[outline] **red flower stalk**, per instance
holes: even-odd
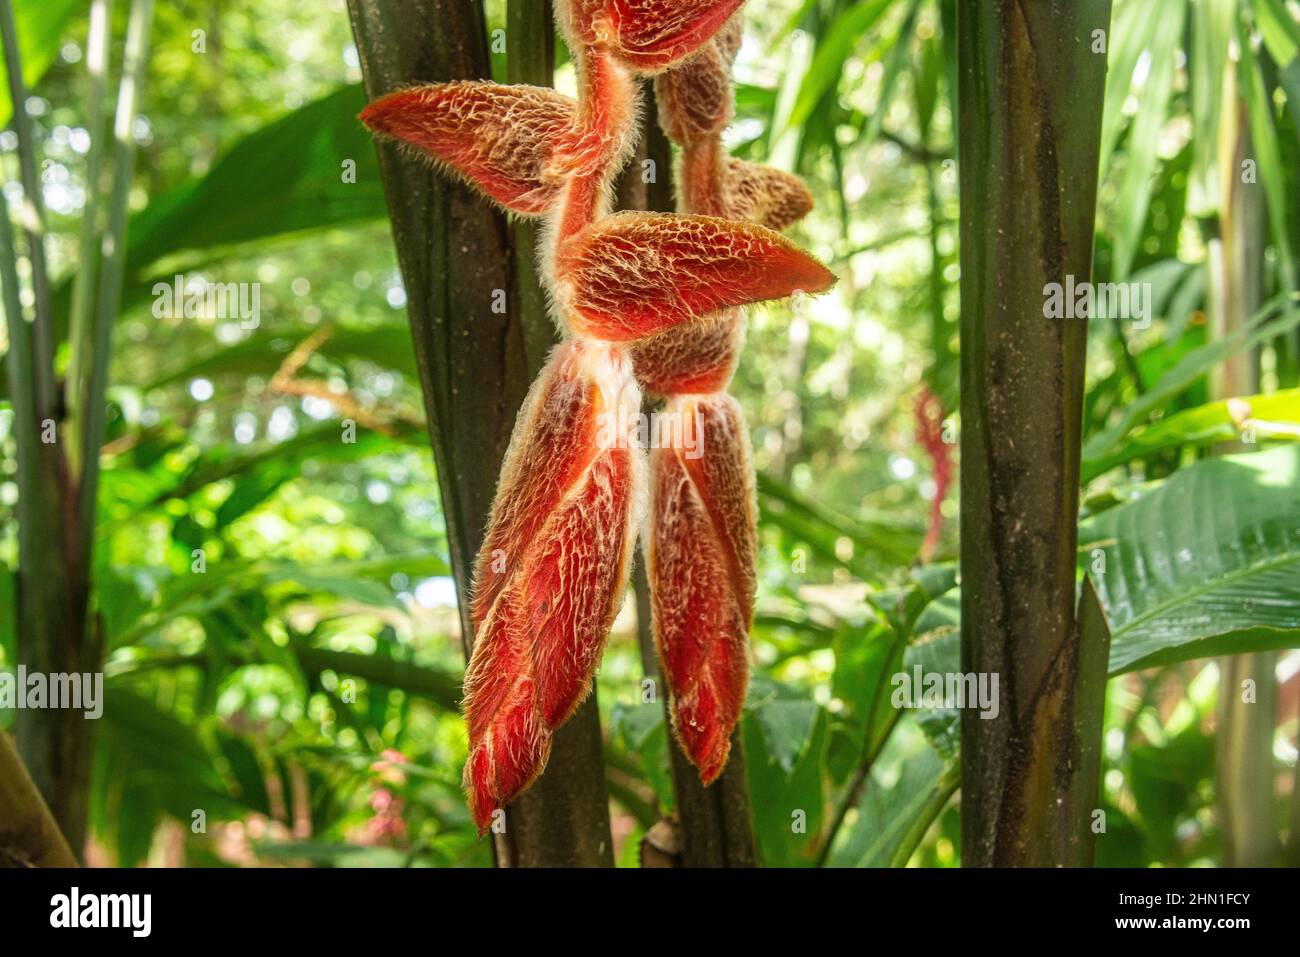
[[[935,490],[930,505],[929,523],[919,556],[922,563],[927,563],[932,559],[941,539],[943,524],[942,506],[953,479],[954,467],[951,445],[944,441],[943,432],[946,415],[942,402],[927,386],[923,386],[915,401],[916,439],[931,460]]]
[[[676,736],[706,785],[717,779],[727,764],[732,733],[739,720],[748,685],[749,632],[755,598],[756,521],[755,482],[747,430],[739,404],[725,393],[735,369],[743,339],[743,310],[732,307],[638,342],[633,352],[637,376],[648,390],[668,397],[666,412],[682,416],[702,432],[678,449],[657,449],[651,455],[651,517],[644,537],[656,647],[671,697],[671,710]],[[720,139],[733,113],[732,65],[741,43],[741,22],[736,16],[697,55],[655,80],[662,128],[683,149],[678,184],[680,210],[763,225],[740,227],[766,234],[794,223],[810,211],[813,199],[801,182],[786,173],[727,157]],[[808,291],[820,288],[811,274],[789,267],[781,276]],[[745,288],[760,288],[764,280],[755,276]],[[683,450],[699,450],[695,460]]]
[[[378,134],[398,139],[516,215],[545,218],[539,257],[557,323],[568,339],[553,351],[516,422],[475,573],[473,617],[476,632],[463,703],[471,744],[464,777],[470,808],[482,833],[500,809],[544,770],[554,732],[587,696],[610,627],[626,592],[630,558],[646,495],[645,452],[637,445],[640,396],[630,351],[641,337],[689,328],[730,343],[732,328],[710,315],[744,304],[830,288],[834,277],[816,261],[768,228],[705,215],[610,214],[611,183],[633,148],[639,76],[672,68],[706,46],[744,0],[557,0],[556,16],[579,72],[577,101],[546,89],[471,81],[418,87],[379,98],[360,118]],[[744,430],[725,396],[708,397],[704,422],[732,452],[692,481],[718,487],[718,501],[741,516],[724,518],[739,527],[752,520],[752,492],[743,483]],[[683,360],[678,383],[724,384],[736,357],[728,344],[705,343],[697,350],[707,361]],[[735,694],[712,692],[717,680],[710,671],[698,684],[699,715],[729,714]],[[733,203],[765,211],[753,220],[770,221],[774,207],[761,184],[737,189]],[[753,574],[752,561],[719,565],[718,575],[733,583]],[[661,343],[646,354],[672,355]]]

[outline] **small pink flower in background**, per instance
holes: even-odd
[[[368,803],[373,813],[366,826],[366,836],[371,843],[394,843],[405,836],[407,828],[403,817],[404,803],[387,785],[399,787],[406,783],[407,776],[400,766],[406,764],[407,760],[401,752],[394,749],[384,749],[380,759],[370,764],[372,792]]]

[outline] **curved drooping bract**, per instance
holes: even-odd
[[[658,396],[682,394],[707,394],[724,391],[734,375],[744,337],[744,325],[738,309],[728,309],[709,314],[697,320],[679,325],[658,334],[639,340],[632,344],[631,351],[636,377],[646,392]]]
[[[745,0],[567,0],[573,24],[573,38],[583,45],[608,44],[620,58],[642,73],[652,73],[666,69],[690,56],[710,41]]]
[[[473,609],[476,642],[465,680],[465,711],[472,745],[465,779],[475,820],[482,824],[541,771],[550,748],[551,736],[587,695],[608,631],[619,608],[641,517],[645,464],[633,432],[641,396],[627,359],[618,348],[587,340],[574,340],[557,346],[520,412],[505,460],[485,540],[478,561]]]
[[[754,476],[747,432],[738,402],[726,393],[674,396],[664,410],[684,422],[687,438],[679,448],[660,448],[651,453],[652,508],[646,539],[646,559],[652,585],[653,622],[661,663],[671,694],[675,734],[707,785],[726,767],[731,733],[740,717],[748,681],[748,636],[755,596],[756,518]]]
[[[764,227],[712,217],[626,212],[609,216],[574,238],[557,258],[560,303],[571,313],[578,333],[615,342],[638,339],[720,309],[786,297],[797,291],[822,292],[835,282],[833,274],[780,234]]]
[[[564,181],[548,168],[558,142],[573,125],[576,102],[552,90],[529,86],[506,86],[477,80],[422,86],[399,91],[369,104],[360,117],[372,130],[410,146],[478,188],[508,210],[524,216],[540,216],[552,206]]]
[[[471,745],[463,782],[479,829],[544,770],[554,732],[587,696],[609,629],[625,595],[631,554],[649,490],[636,374],[700,416],[703,456],[681,459],[680,485],[669,525],[674,531],[661,556],[690,545],[708,570],[696,584],[678,563],[672,581],[701,601],[710,586],[721,589],[719,607],[708,611],[731,637],[697,646],[688,634],[671,660],[678,715],[701,725],[691,753],[713,772],[727,760],[717,729],[734,726],[744,686],[744,642],[752,607],[752,478],[739,408],[723,394],[740,349],[739,306],[829,288],[834,278],[818,261],[761,223],[784,220],[788,202],[762,204],[764,175],[736,176],[731,203],[752,210],[751,222],[736,222],[724,194],[709,186],[711,201],[691,215],[609,214],[613,179],[633,147],[639,76],[681,68],[714,87],[704,97],[668,79],[691,104],[682,129],[708,128],[702,139],[712,143],[731,117],[729,69],[741,41],[735,13],[744,0],[556,0],[556,17],[579,75],[577,100],[544,89],[469,81],[414,87],[379,98],[362,113],[364,123],[466,181],[511,213],[545,218],[538,258],[558,325],[569,339],[554,350],[517,419],[475,571],[473,615],[475,639],[463,697]],[[677,531],[705,536],[693,544],[676,540]],[[666,480],[673,456],[656,456]],[[665,605],[662,621],[670,626],[675,614]],[[724,185],[715,168],[708,182]]]

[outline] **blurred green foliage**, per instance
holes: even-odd
[[[117,329],[95,563],[110,703],[97,730],[92,813],[95,860],[131,864],[490,865],[490,846],[475,837],[458,787],[466,740],[454,703],[462,661],[437,490],[373,148],[355,116],[364,97],[342,0],[310,8],[277,0],[180,0],[160,6],[139,141],[124,307]],[[813,187],[818,209],[795,233],[844,278],[831,298],[754,310],[736,390],[749,418],[761,480],[761,564],[754,679],[742,727],[760,851],[770,866],[959,864],[956,714],[892,707],[890,677],[904,667],[956,668],[956,489],[933,565],[917,562],[935,484],[931,454],[916,440],[915,405],[923,387],[938,395],[956,436],[958,265],[951,0],[750,0],[731,144],[738,154],[799,171]],[[1300,551],[1294,499],[1262,469],[1198,469],[1212,445],[1242,435],[1228,406],[1207,404],[1205,374],[1225,353],[1206,346],[1206,225],[1218,206],[1212,185],[1219,112],[1213,77],[1241,70],[1271,219],[1264,292],[1276,305],[1258,324],[1266,396],[1250,400],[1262,447],[1297,439],[1295,308],[1282,303],[1300,246],[1300,30],[1293,7],[1277,0],[1221,4],[1232,40],[1199,32],[1213,2],[1116,0],[1105,130],[1097,278],[1152,282],[1156,320],[1145,330],[1094,323],[1086,417],[1087,532],[1133,519],[1152,548],[1161,527],[1241,495],[1268,514],[1269,620],[1258,629],[1249,609],[1226,624],[1212,601],[1157,634],[1168,654],[1112,681],[1106,719],[1100,864],[1141,866],[1214,863],[1219,848],[1213,812],[1215,666],[1185,647],[1206,636],[1268,634],[1269,647],[1295,647],[1300,629]],[[79,124],[86,20],[74,4],[19,2],[50,216],[52,271],[65,282],[76,266],[86,132]],[[599,678],[619,863],[635,865],[637,840],[673,803],[661,709],[641,702],[641,658],[630,618],[620,619]],[[174,277],[260,285],[260,317],[157,317],[154,285]],[[0,407],[0,609],[12,608],[16,485],[7,404]],[[1291,779],[1297,732],[1294,706],[1277,724],[1278,779]],[[1211,551],[1256,528],[1227,518],[1188,546]],[[1168,582],[1146,598],[1162,607],[1196,599]],[[13,666],[13,626],[0,614],[0,662]],[[1279,664],[1295,703],[1294,651]],[[14,166],[13,144],[0,140],[0,166]],[[488,20],[504,25],[504,0],[493,0]],[[1108,602],[1113,628],[1129,621]]]

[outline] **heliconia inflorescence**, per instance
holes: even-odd
[[[829,288],[835,279],[821,264],[774,231],[805,213],[811,201],[796,180],[723,156],[719,137],[731,111],[730,64],[739,45],[738,0],[557,0],[556,17],[578,70],[577,100],[548,89],[467,80],[397,91],[370,104],[360,117],[374,131],[413,148],[517,216],[545,218],[539,256],[554,313],[566,340],[554,349],[517,418],[476,567],[472,613],[476,634],[462,701],[471,739],[464,786],[479,830],[544,769],[554,733],[587,696],[610,628],[626,593],[633,548],[650,498],[655,502],[646,538],[655,595],[656,636],[671,692],[678,735],[707,782],[721,772],[747,680],[747,635],[754,591],[754,502],[747,436],[737,403],[725,394],[740,346],[740,306]],[[683,214],[610,213],[612,182],[634,148],[639,76],[659,73],[665,121],[684,151]],[[648,465],[637,426],[642,401],[638,378],[704,432],[683,439],[706,452],[695,461],[658,449]]]

